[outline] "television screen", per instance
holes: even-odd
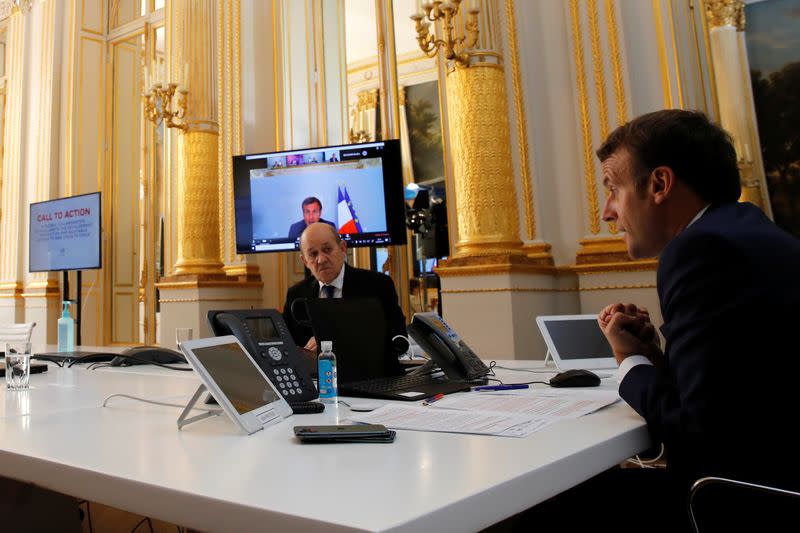
[[[101,192],[87,194],[30,204],[29,239],[29,272],[37,272],[92,269],[101,268]]]
[[[399,140],[377,142],[238,156],[233,157],[235,218],[237,253],[277,252],[299,249],[299,236],[308,224],[318,222],[330,224],[350,246],[385,246],[406,243],[404,195]]]

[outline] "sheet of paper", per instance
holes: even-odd
[[[470,393],[449,395],[438,401],[432,406],[436,409],[453,409],[467,411],[478,411],[514,414],[523,414],[560,419],[575,418],[589,413],[615,402],[618,398],[616,393],[603,395],[588,396],[583,394],[572,395],[554,394],[527,394],[523,395],[497,394],[486,392],[474,392]],[[599,392],[611,392],[609,391],[595,391]]]
[[[387,404],[376,410],[368,413],[353,413],[351,419],[358,422],[384,425],[389,428],[428,431],[510,436],[523,438],[551,422],[545,419],[523,414],[509,414],[496,412],[466,411],[447,409],[434,409],[430,407],[410,406],[394,404]]]

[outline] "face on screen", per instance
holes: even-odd
[[[342,241],[337,242],[336,234],[332,227],[322,222],[309,227],[303,232],[300,243],[301,251],[301,259],[304,264],[311,272],[316,279],[324,283],[328,283],[334,280],[339,273],[345,261],[346,244]]]
[[[321,207],[319,203],[314,202],[303,206],[303,217],[307,226],[319,221],[321,217]]]

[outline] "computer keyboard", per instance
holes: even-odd
[[[378,393],[391,392],[415,387],[442,383],[433,378],[427,373],[422,375],[412,375],[394,376],[382,378],[377,378],[348,383],[340,385],[340,393],[346,394],[346,391],[360,391],[374,393]]]

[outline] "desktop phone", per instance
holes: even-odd
[[[450,380],[476,380],[482,378],[491,371],[459,336],[453,329],[449,327],[439,315],[433,312],[415,313],[411,323],[407,327],[409,333],[445,374]]]
[[[281,314],[276,309],[258,309],[256,310],[212,310],[208,312],[208,321],[215,336],[234,335],[251,354],[259,366],[287,401],[292,403],[309,401],[318,398],[318,392],[313,382],[309,369],[314,362],[304,360],[304,356],[296,345]]]

